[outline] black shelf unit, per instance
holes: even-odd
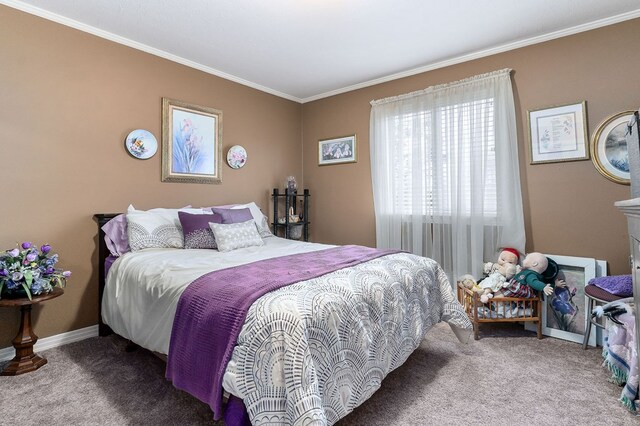
[[[286,188],[282,194],[278,188],[274,188],[272,194],[274,209],[272,228],[274,235],[278,235],[278,230],[283,229],[284,238],[291,239],[290,232],[293,226],[303,226],[301,239],[308,242],[309,234],[308,205],[310,194],[308,189],[304,189],[302,194],[298,194],[297,191],[291,191]],[[292,206],[294,214],[298,214],[298,201],[302,200],[302,220],[296,223],[289,222],[289,211]],[[284,213],[285,223],[278,223],[280,203],[284,200],[285,214]]]

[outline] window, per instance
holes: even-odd
[[[458,181],[461,189],[458,200],[462,214],[469,216],[472,210],[472,196],[483,187],[483,209],[485,213],[495,216],[497,212],[494,116],[494,99],[484,99],[477,101],[437,108],[433,110],[408,113],[393,118],[395,128],[399,129],[398,134],[400,154],[393,165],[395,187],[394,192],[393,204],[398,207],[397,211],[404,215],[445,216],[452,214],[452,192],[440,190],[450,184],[455,185]],[[482,170],[482,174],[474,178],[471,174],[473,162]],[[419,132],[413,130],[417,125]]]
[[[421,91],[372,102],[371,121],[371,162],[376,222],[377,247],[397,248],[433,258],[441,264],[450,277],[470,273],[475,276],[481,276],[483,260],[495,258],[498,247],[512,247],[524,252],[525,237],[519,174],[514,103],[509,70],[503,70],[448,84],[431,87]]]

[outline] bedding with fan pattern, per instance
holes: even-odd
[[[468,338],[472,325],[455,298],[445,273],[435,261],[406,253],[394,253],[272,291],[258,298],[249,308],[230,360],[225,368],[222,383],[224,390],[242,399],[253,424],[333,424],[367,399],[378,389],[383,378],[403,363],[418,346],[428,330],[439,321],[447,321],[461,339]],[[149,249],[127,254],[118,258],[110,269],[103,299],[103,319],[117,333],[152,351],[168,354],[172,326],[180,296],[191,282],[212,271],[297,253],[308,253],[333,247],[269,237],[262,246],[244,248],[225,253],[209,250]]]

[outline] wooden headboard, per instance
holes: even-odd
[[[121,213],[100,213],[93,216],[96,220],[98,225],[98,249],[99,291],[98,309],[99,319],[99,336],[104,336],[114,333],[109,326],[103,323],[101,308],[106,276],[105,275],[105,260],[110,254],[104,239],[105,235],[104,231],[102,230],[102,226]]]

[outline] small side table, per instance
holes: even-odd
[[[12,342],[15,349],[16,355],[5,367],[0,373],[0,375],[7,376],[18,375],[34,371],[47,363],[46,358],[39,356],[33,352],[33,347],[38,339],[32,328],[31,321],[31,313],[32,305],[61,296],[65,291],[61,288],[57,286],[52,292],[34,297],[30,301],[28,298],[10,299],[0,299],[0,307],[10,307],[19,306],[21,309],[21,321],[18,333]]]

